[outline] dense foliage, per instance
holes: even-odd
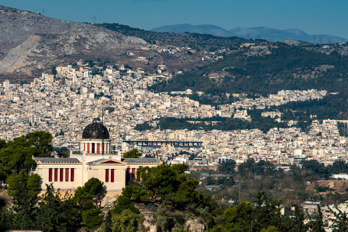
[[[254,200],[259,192],[265,192],[274,199],[283,199],[286,205],[298,204],[306,200],[311,200],[320,201],[326,204],[331,204],[342,203],[347,199],[348,195],[347,189],[343,185],[341,189],[338,188],[334,189],[327,186],[333,174],[344,173],[348,173],[348,165],[345,161],[337,160],[331,165],[326,166],[316,160],[303,160],[300,164],[290,166],[288,171],[283,171],[271,162],[261,160],[257,162],[253,159],[249,159],[237,167],[235,161],[231,160],[221,163],[217,174],[213,173],[204,180],[200,190],[212,194],[219,198],[232,199],[237,202],[244,200]],[[212,185],[221,186],[221,189],[208,191],[203,187],[207,185]]]
[[[138,158],[142,156],[142,153],[139,152],[138,149],[135,148],[131,150],[126,152],[127,153],[124,153],[122,157],[125,158]]]
[[[62,196],[59,192],[54,190],[52,186],[48,185],[46,191],[42,196],[38,196],[40,188],[39,183],[36,179],[31,182],[31,177],[22,171],[17,177],[14,187],[10,193],[12,197],[12,207],[8,209],[3,209],[0,211],[2,226],[8,229],[23,229],[21,230],[39,229],[45,231],[75,231],[80,228],[84,227],[93,229],[99,227],[103,221],[104,217],[100,210],[99,202],[103,194],[103,183],[94,177],[84,184],[86,185],[79,187],[72,198],[70,195]],[[36,174],[35,178],[39,177]]]
[[[196,191],[199,182],[193,178],[189,178],[183,173],[188,167],[185,165],[159,165],[161,166],[151,168],[145,167],[139,169],[138,175],[141,175],[141,181],[134,182],[123,190],[122,195],[116,200],[115,208],[111,211],[112,219],[112,228],[119,228],[115,231],[125,231],[122,227],[127,226],[130,231],[136,231],[137,227],[143,219],[140,215],[138,210],[134,204],[143,204],[149,210],[153,211],[157,218],[157,225],[161,231],[169,231],[174,228],[179,229],[184,229],[182,223],[186,214],[198,217],[202,217],[206,225],[213,225],[218,214],[222,210],[212,198],[210,195],[206,195]],[[133,221],[126,218],[132,218],[128,215],[133,215]],[[125,221],[126,225],[121,223]]]

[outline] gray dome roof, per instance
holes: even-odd
[[[110,138],[108,130],[104,125],[96,120],[93,120],[93,122],[85,127],[82,136],[83,139],[108,139]]]

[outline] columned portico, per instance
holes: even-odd
[[[111,139],[82,139],[80,142],[80,151],[85,153],[92,154],[109,154],[111,149],[110,148]]]

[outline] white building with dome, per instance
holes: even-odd
[[[111,153],[111,141],[108,130],[102,123],[95,120],[84,129],[79,145],[80,149],[77,151],[71,151],[70,158],[34,158],[37,165],[35,172],[41,176],[41,186],[42,190],[46,190],[46,184],[53,184],[54,188],[64,191],[75,191],[77,187],[82,186],[92,177],[97,178],[103,182],[108,192],[121,192],[128,182],[141,178],[137,174],[137,169],[141,166],[155,167],[161,164],[160,160],[153,158],[121,158],[120,153]]]

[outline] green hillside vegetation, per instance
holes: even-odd
[[[303,160],[300,165],[293,165],[289,167],[289,171],[285,171],[279,170],[275,164],[268,161],[261,160],[257,162],[253,159],[249,159],[236,168],[236,162],[231,160],[221,163],[217,172],[213,173],[205,179],[199,189],[206,193],[212,194],[218,199],[232,199],[236,202],[255,200],[260,192],[264,192],[273,199],[282,199],[282,202],[287,208],[294,204],[299,204],[304,201],[309,200],[320,201],[324,204],[333,204],[342,203],[348,198],[348,192],[343,183],[343,189],[338,189],[327,188],[327,186],[319,185],[319,181],[324,181],[323,184],[331,182],[330,178],[333,174],[344,173],[348,173],[348,163],[339,160],[327,166],[315,160]],[[216,190],[207,191],[205,186],[214,185],[221,187]],[[308,183],[312,184],[313,187],[308,188]],[[191,175],[197,176],[196,173]]]
[[[201,96],[191,95],[192,98],[206,104],[219,104],[231,102],[238,99],[226,99],[226,93],[245,93],[254,96],[272,94],[284,89],[294,90],[297,89],[302,90],[311,89],[328,90],[328,92],[338,92],[338,95],[330,97],[328,101],[332,104],[339,106],[337,109],[330,108],[326,110],[336,118],[347,117],[348,101],[348,77],[348,57],[340,55],[334,51],[329,55],[315,51],[312,47],[303,47],[291,46],[281,43],[273,43],[274,47],[270,48],[270,54],[246,55],[251,52],[251,48],[245,48],[241,51],[227,55],[225,58],[209,65],[197,69],[175,77],[167,81],[161,82],[150,87],[150,89],[159,92],[181,91],[189,88],[195,91],[202,91],[206,93]],[[209,74],[223,72],[224,76],[217,80],[208,78]],[[308,103],[306,107],[311,107],[314,111],[323,112],[319,106]]]
[[[345,90],[342,86],[333,83],[333,80],[343,82],[348,81],[346,80],[348,69],[348,57],[333,53],[329,55],[300,47],[287,45],[282,43],[276,43],[274,48],[270,48],[270,54],[260,55],[247,55],[250,50],[250,48],[228,55],[223,59],[209,65],[175,77],[167,82],[163,82],[153,86],[152,89],[159,91],[163,91],[184,90],[188,88],[198,91],[203,91],[209,94],[220,93],[218,92],[230,93],[267,94],[276,92],[283,89],[309,89],[313,88],[320,89],[326,89],[330,91]],[[308,74],[321,65],[332,65],[335,67],[318,73],[313,78],[296,77],[293,74],[302,75]],[[213,72],[218,72],[224,70],[227,74],[220,83],[210,79],[206,76]],[[348,92],[346,90],[341,92]]]

